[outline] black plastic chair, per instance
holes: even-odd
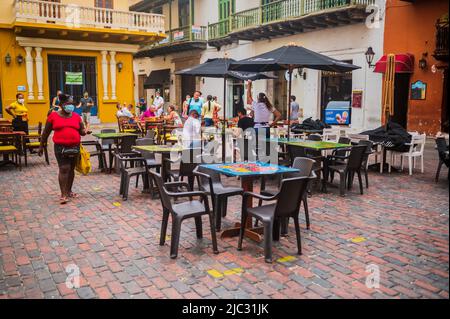
[[[242,196],[243,192],[243,189],[238,187],[227,187],[222,184],[219,173],[212,171],[200,166],[194,169],[194,174],[197,178],[198,185],[200,190],[205,192],[211,196],[212,203],[215,214],[215,220],[216,230],[219,231],[221,230],[221,225],[222,217],[226,217],[227,210],[228,198],[234,196]]]
[[[145,159],[148,169],[154,169],[157,171],[156,172],[160,173],[162,165],[162,163],[158,162],[154,153],[150,152],[139,152],[144,159]],[[150,138],[142,138],[136,140],[136,146],[144,146],[153,145],[155,144],[154,139]],[[150,181],[150,189],[152,197],[154,197],[154,191],[153,182],[151,178]],[[139,174],[136,178],[136,188],[138,188],[140,175]]]
[[[363,193],[363,187],[361,171],[363,162],[367,147],[365,146],[353,146],[345,164],[329,165],[328,170],[331,175],[331,181],[335,180],[334,179],[334,174],[337,173],[340,175],[340,195],[345,197],[345,192],[346,188],[350,190],[352,188],[355,172],[358,176],[361,196]]]
[[[436,174],[435,180],[436,184],[439,180],[439,177],[442,167],[445,164],[448,168],[449,166],[449,155],[448,150],[449,152],[449,147],[444,137],[440,137],[436,138],[436,143],[437,149],[439,156],[439,162]]]
[[[208,197],[206,193],[201,191],[191,191],[187,183],[181,182],[163,183],[161,175],[154,172],[150,173],[158,188],[163,209],[163,219],[161,228],[160,243],[161,247],[165,244],[169,215],[172,215],[172,227],[170,251],[170,256],[172,259],[177,258],[182,221],[189,218],[194,218],[196,226],[196,234],[199,239],[203,238],[202,229],[202,223],[201,216],[208,215],[210,224],[213,249],[214,254],[218,254],[216,234],[214,223],[214,213],[209,209]],[[182,198],[189,198],[189,201],[181,203],[173,204],[171,198],[177,199]],[[189,192],[178,192],[184,188]],[[193,200],[193,197],[200,197],[200,200]]]
[[[115,150],[115,156],[112,158],[110,158],[110,168],[114,167],[113,166],[113,160],[117,155],[134,153],[133,150],[133,146],[135,146],[136,145],[137,135],[128,135],[130,136],[125,136],[121,137]],[[117,173],[117,161],[114,166]]]
[[[357,145],[366,146],[366,152],[364,153],[362,165],[362,169],[365,177],[366,187],[366,188],[370,188],[369,187],[368,166],[369,158],[372,153],[373,155],[373,147],[374,143],[372,141],[368,140],[360,140]]]
[[[307,177],[311,180],[316,178],[316,174],[314,173],[313,168],[315,161],[309,158],[303,157],[298,157],[294,159],[292,167],[300,171],[297,173],[290,173],[285,175],[284,177],[290,177],[288,178],[297,177]],[[308,196],[308,192],[305,192],[304,197],[302,198],[305,214],[306,225],[308,230],[310,229],[310,220],[308,202],[307,203]],[[277,192],[266,190],[264,181],[263,183],[262,181],[260,194],[264,196],[275,196]],[[283,235],[287,234],[288,225],[288,221],[282,222],[281,233]],[[262,206],[263,200],[261,198],[257,206]],[[255,227],[259,226],[258,225],[258,220],[255,221]],[[309,189],[309,182],[308,187]]]
[[[291,161],[291,166],[295,165],[294,164],[295,159],[299,157],[302,158],[306,157],[315,161],[312,169],[316,177],[317,182],[320,184],[324,170],[323,169],[322,163],[324,159],[320,152],[315,154],[308,153],[305,149],[305,148],[293,145],[288,145],[288,150]],[[307,191],[310,192],[310,186]]]
[[[265,196],[250,192],[245,192],[243,196],[242,209],[242,216],[240,233],[238,245],[238,250],[242,250],[242,240],[243,242],[245,224],[248,217],[253,217],[261,221],[264,226],[264,239],[265,261],[271,264],[272,260],[272,246],[273,240],[279,240],[280,236],[280,220],[293,217],[295,226],[298,250],[298,254],[302,255],[300,227],[299,224],[299,211],[301,200],[304,197],[309,179],[306,177],[294,177],[296,178],[284,179],[281,183],[280,192],[274,196]],[[252,208],[247,208],[249,197],[270,201],[276,200],[276,203]]]
[[[165,171],[165,175],[172,181],[183,181],[185,177],[186,177],[192,190],[194,188],[195,178],[194,174],[194,170],[198,165],[197,161],[194,160],[194,156],[195,154],[194,150],[188,150],[189,154],[189,161],[185,162],[182,157],[174,161],[169,158],[163,158],[163,168]],[[179,163],[179,169],[171,169],[172,165],[178,163]]]
[[[328,156],[329,164],[330,165],[345,164],[346,159],[348,158],[348,154],[351,149],[351,147],[347,148],[343,148],[335,150],[334,150],[330,156]],[[351,144],[351,139],[347,137],[340,137],[338,141],[339,144]]]
[[[128,198],[130,180],[133,177],[139,178],[139,176],[142,176],[144,183],[144,191],[150,189],[149,172],[150,172],[145,159],[140,154],[136,153],[129,153],[125,154],[116,154],[116,158],[120,168],[120,196],[121,194],[123,199],[125,202]],[[131,164],[129,168],[127,164]]]

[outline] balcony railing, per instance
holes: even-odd
[[[46,1],[30,0],[15,0],[15,13],[16,21],[44,23],[53,23],[57,25],[62,25],[75,28],[80,27],[90,27],[150,32],[160,33],[164,32],[164,15],[125,11],[120,11],[112,9],[78,6],[79,5],[64,4]]]
[[[207,41],[207,27],[203,26],[186,26],[180,28],[174,29],[166,32],[167,40],[162,43],[165,44],[173,44],[182,42],[193,41]]]
[[[268,24],[297,18],[325,10],[342,8],[359,5],[365,6],[374,4],[376,0],[281,0],[254,8],[232,14],[228,19],[217,22],[208,26],[209,40],[219,39],[226,36],[231,33]]]
[[[448,18],[446,19],[440,19],[436,24],[436,46],[435,50],[434,55],[438,60],[448,60],[449,56],[449,25]]]

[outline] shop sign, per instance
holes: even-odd
[[[352,95],[352,107],[355,108],[362,108],[363,95],[363,91],[361,90],[353,90]]]
[[[81,72],[65,72],[65,84],[68,85],[83,85],[83,73]]]

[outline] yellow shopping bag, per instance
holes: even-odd
[[[80,153],[77,161],[76,168],[77,172],[82,173],[80,174],[86,175],[91,172],[91,168],[90,155],[88,151],[81,145],[80,146]]]

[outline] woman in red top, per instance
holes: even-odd
[[[53,139],[55,156],[57,160],[59,168],[59,174],[58,178],[61,191],[61,204],[67,203],[69,199],[77,196],[72,191],[72,187],[75,174],[75,168],[80,149],[81,137],[90,134],[85,128],[81,118],[78,114],[74,113],[74,107],[73,102],[69,96],[62,94],[59,97],[62,106],[59,111],[53,112],[49,114],[45,128],[42,134],[41,145],[39,152],[41,156],[43,152],[43,147],[47,141],[51,131],[54,131]]]

